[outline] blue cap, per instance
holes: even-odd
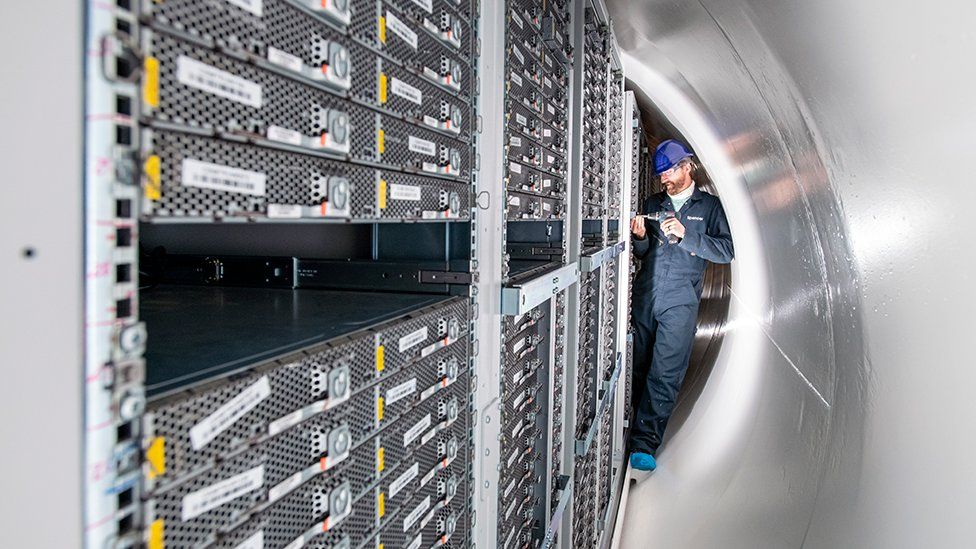
[[[670,169],[682,160],[693,156],[693,153],[682,143],[673,139],[669,139],[659,144],[655,151],[654,164],[655,174],[659,175],[664,172]]]

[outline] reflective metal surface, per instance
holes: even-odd
[[[731,301],[723,341],[709,373],[691,371],[655,473],[634,483],[618,535],[619,547],[955,547],[968,545],[967,523],[976,494],[976,469],[968,464],[976,406],[971,395],[976,375],[969,356],[972,247],[966,238],[976,227],[968,209],[976,193],[962,170],[973,146],[976,37],[972,30],[976,5],[955,0],[923,5],[878,0],[798,2],[765,0],[610,0],[610,8],[629,79],[691,143],[711,175],[732,224],[738,258],[732,265]]]

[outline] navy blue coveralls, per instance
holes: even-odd
[[[733,242],[724,210],[718,198],[696,188],[677,215],[687,232],[677,244],[670,245],[658,222],[645,221],[646,233],[643,239],[634,238],[633,248],[635,256],[643,262],[634,282],[632,308],[632,323],[634,330],[634,400],[637,404],[636,419],[630,436],[631,451],[654,454],[660,445],[679,390],[687,369],[695,334],[698,309],[702,291],[702,280],[707,261],[718,263],[730,263],[734,257]],[[675,210],[670,197],[664,192],[651,195],[645,202],[642,213]]]

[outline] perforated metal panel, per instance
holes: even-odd
[[[418,371],[437,371],[439,362],[453,357],[460,365],[459,373],[463,373],[467,354],[466,335],[469,323],[459,321],[467,316],[468,302],[462,298],[455,298],[392,322],[296,353],[257,365],[245,372],[150,402],[144,429],[147,448],[159,437],[165,440],[167,461],[166,474],[154,478],[157,484],[163,485],[191,472],[211,467],[215,461],[253,443],[261,441],[289,425],[286,419],[309,407],[306,414],[340,418],[349,416],[349,425],[356,437],[362,437],[371,430],[376,414],[376,400],[380,390],[375,384],[397,386],[413,374],[400,372],[409,365],[415,365]],[[195,447],[190,437],[193,428],[228,405],[242,394],[264,383],[268,386],[268,395],[202,446]],[[377,360],[377,347],[387,341],[398,342],[398,334],[409,333],[425,327],[431,335],[429,342],[401,352],[396,345],[384,345],[381,362]],[[323,411],[321,403],[338,395],[331,389],[344,372],[348,375],[348,402]],[[438,330],[440,323],[448,324],[451,318],[459,319],[457,337],[445,341]],[[423,348],[432,349],[424,356],[420,356]]]

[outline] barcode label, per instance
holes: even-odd
[[[237,546],[235,549],[264,549],[264,534],[263,530],[261,530]]]
[[[267,130],[267,137],[269,140],[276,141],[298,146],[302,145],[302,135],[300,132],[278,126],[270,125]]]
[[[414,463],[412,467],[406,471],[390,484],[389,493],[390,498],[393,498],[416,478],[419,474],[419,463]]]
[[[207,417],[191,428],[189,432],[191,447],[198,451],[250,411],[271,394],[270,384],[267,376],[263,376],[258,381],[242,391]]]
[[[510,171],[517,174],[521,174],[522,170],[521,165],[517,163],[513,162],[510,162]]]
[[[262,465],[219,482],[211,486],[186,495],[182,501],[182,521],[188,521],[262,486],[264,482],[264,466]]]
[[[267,57],[270,62],[296,72],[301,72],[304,66],[304,61],[300,58],[284,51],[272,47],[268,47],[268,53]]]
[[[182,162],[182,168],[181,185],[186,186],[211,189],[257,196],[265,196],[266,175],[262,173],[205,162],[193,159],[185,158]]]
[[[428,328],[425,326],[398,339],[398,348],[399,352],[403,352],[421,343],[427,339],[428,335]],[[401,185],[401,187],[408,187],[419,190],[419,187]],[[392,187],[396,187],[398,185],[391,185],[391,197],[393,193]]]
[[[521,18],[517,13],[512,13],[512,19],[520,29],[524,28],[524,23]]]
[[[427,415],[407,431],[404,435],[404,446],[407,446],[423,433],[431,425],[432,421],[431,415],[427,414]]]
[[[237,6],[259,17],[263,16],[263,8],[262,4],[263,0],[225,0],[231,4]]]
[[[523,115],[519,113],[516,113],[516,119],[517,123],[524,126],[527,125],[527,118]]]
[[[517,59],[518,59],[521,64],[524,64],[525,61],[524,56],[520,51],[520,50],[517,46],[513,46],[512,48],[512,52]]]
[[[522,144],[521,138],[516,136],[514,136],[510,138],[510,145],[514,147],[520,147]]]
[[[552,81],[547,77],[543,77],[543,83],[544,87],[549,88],[553,87],[552,86]]]
[[[411,29],[393,13],[386,11],[386,20],[388,28],[406,42],[414,49],[418,49],[418,37],[415,31]]]
[[[293,204],[268,204],[267,209],[267,217],[273,219],[298,219],[302,217],[303,209],[301,205]]]
[[[551,103],[547,103],[547,109],[549,113],[554,115],[555,114],[555,110],[552,104]]]
[[[428,496],[404,519],[403,526],[403,531],[405,532],[430,508],[431,502],[430,496]]]
[[[258,84],[185,56],[180,56],[177,60],[177,80],[182,84],[256,108],[260,108],[262,104],[262,87]]]
[[[422,105],[423,99],[422,91],[396,78],[391,78],[391,89],[392,93],[416,104]]]
[[[408,149],[411,151],[430,156],[436,156],[437,152],[437,148],[436,143],[413,136],[408,136]]]
[[[432,0],[413,0],[414,3],[424,9],[427,13],[432,13]]]
[[[268,499],[270,503],[276,501],[296,488],[301,484],[303,477],[303,472],[298,472],[270,489],[268,493]]]
[[[523,85],[523,81],[521,77],[517,74],[513,73],[511,75],[511,81],[520,87],[524,86]]]
[[[387,391],[385,401],[387,405],[391,405],[400,400],[410,395],[414,394],[417,390],[417,379],[413,378]]]

